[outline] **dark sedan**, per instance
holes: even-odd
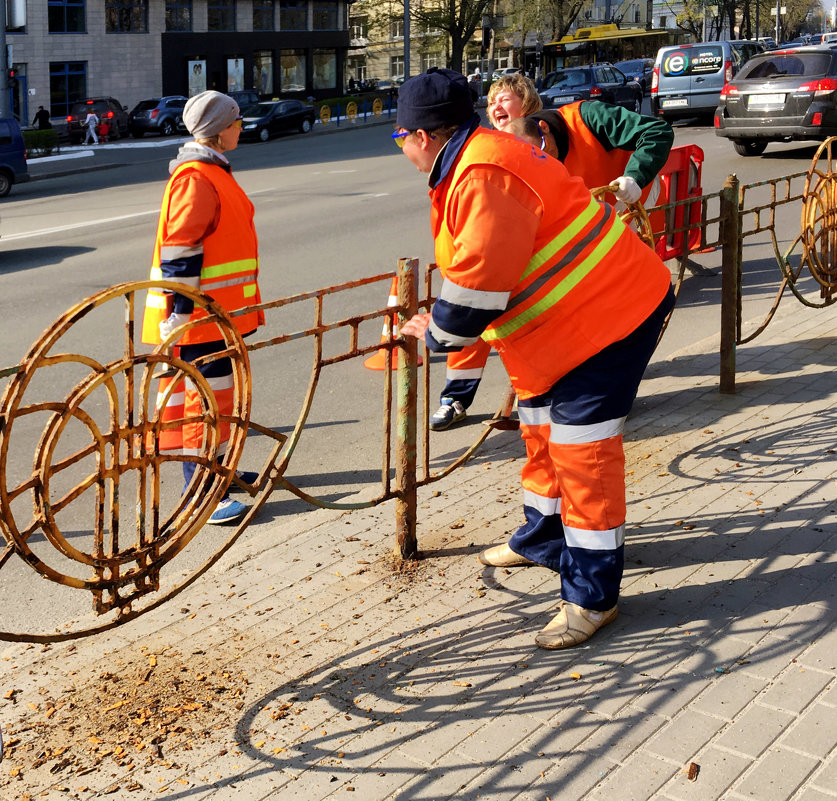
[[[592,65],[558,70],[547,75],[540,96],[545,108],[552,108],[587,99],[598,100],[625,107],[640,114],[643,92],[638,83],[629,79],[621,72],[610,64],[599,63]]]
[[[265,101],[245,108],[242,113],[242,138],[257,138],[265,143],[273,135],[290,131],[309,132],[314,124],[315,114],[314,109],[297,100]]]
[[[769,51],[751,58],[734,78],[724,86],[715,115],[715,135],[730,139],[737,153],[746,156],[761,155],[770,141],[821,140],[837,134],[837,51],[829,47],[807,47],[798,49]]]
[[[614,63],[614,67],[631,79],[638,82],[646,96],[650,91],[651,81],[655,60],[648,58],[641,58]]]

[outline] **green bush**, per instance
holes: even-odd
[[[48,156],[58,147],[58,132],[54,129],[45,129],[43,130],[25,130],[22,132],[28,157]]]

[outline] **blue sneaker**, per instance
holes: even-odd
[[[218,505],[207,522],[211,524],[227,524],[235,522],[245,515],[248,509],[246,505],[238,501],[228,498],[224,498]]]
[[[429,424],[429,428],[434,431],[439,431],[444,430],[466,418],[466,410],[460,401],[454,401],[451,403],[443,403],[437,411],[430,417]]]

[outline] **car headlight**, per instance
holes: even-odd
[[[243,126],[244,131],[245,130],[252,130],[256,128],[258,126],[254,123],[250,123]]]

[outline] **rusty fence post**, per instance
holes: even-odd
[[[415,558],[417,554],[417,392],[418,342],[416,338],[407,336],[395,352],[397,359],[397,406],[395,458],[397,499],[396,500],[396,553],[401,559]],[[417,299],[418,259],[400,259],[398,266],[398,280],[399,328],[418,311]]]
[[[720,336],[720,393],[735,394],[736,364],[736,346],[739,322],[741,289],[741,220],[739,212],[739,180],[732,174],[727,177],[720,195],[720,230],[722,245],[722,286]]]

